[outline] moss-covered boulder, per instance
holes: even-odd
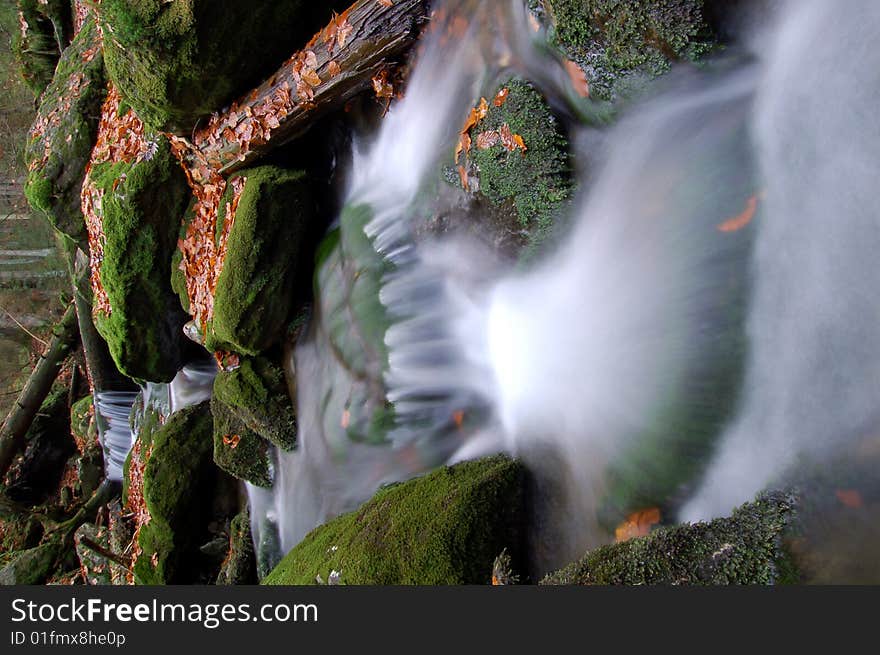
[[[188,135],[198,119],[215,111],[262,81],[330,19],[332,10],[349,4],[340,0],[318,4],[309,0],[255,0],[250,2],[205,0],[108,0],[100,6],[101,20],[107,37],[105,44],[108,70],[112,79],[146,122],[154,127],[177,130]]]
[[[216,285],[214,300],[214,313],[207,332],[206,344],[210,350],[232,350],[244,354],[257,355],[281,339],[294,310],[295,290],[299,274],[309,270],[311,262],[303,262],[301,248],[307,224],[314,218],[315,209],[309,181],[304,173],[271,166],[263,166],[243,171],[237,175],[246,180],[239,197],[232,226],[228,236],[226,255]],[[230,182],[221,201],[217,227],[219,232],[227,219],[227,207],[231,207],[235,184]]]
[[[775,492],[760,496],[756,501],[740,507],[728,518],[656,530],[647,536],[600,548],[587,554],[583,559],[545,577],[540,584],[615,585],[666,584],[702,585],[795,583],[799,580],[796,564],[786,541],[797,534],[797,498],[789,493]]]
[[[187,319],[170,285],[171,260],[176,247],[179,223],[191,195],[184,174],[172,154],[166,138],[147,132],[143,138],[147,146],[145,155],[133,161],[107,162],[93,165],[88,178],[102,200],[96,209],[100,216],[105,241],[99,270],[100,280],[110,305],[110,313],[97,310],[95,323],[98,330],[107,342],[111,354],[120,371],[131,378],[156,382],[170,382],[181,365],[185,339],[182,328]]]
[[[249,520],[249,512],[245,510],[234,517],[230,524],[229,533],[229,548],[216,581],[216,585],[236,585],[255,584],[257,580],[255,555]]]
[[[22,77],[35,96],[39,97],[51,82],[61,53],[69,43],[72,29],[71,6],[69,0],[18,0],[19,22],[19,30],[13,33],[12,46]]]
[[[148,458],[143,471],[143,496],[150,518],[140,529],[137,540],[140,551],[133,568],[135,579],[139,584],[160,584],[185,582],[190,571],[188,564],[197,555],[199,542],[205,530],[206,517],[209,512],[215,474],[211,463],[212,441],[212,421],[208,403],[204,402],[173,414],[164,425],[152,434]]]
[[[76,458],[77,481],[81,497],[88,498],[97,489],[104,475],[103,450],[98,438],[98,429],[94,414],[93,396],[89,395],[73,403],[70,410],[71,416],[70,422],[71,432],[79,452]]]
[[[88,250],[87,233],[81,210],[81,186],[97,133],[101,104],[106,94],[103,61],[97,29],[93,21],[87,21],[80,32],[61,57],[52,82],[43,94],[37,116],[29,133],[25,154],[28,171],[25,192],[31,206],[47,218],[54,227],[84,250]]]
[[[110,529],[106,526],[98,526],[89,522],[81,526],[76,530],[74,538],[75,550],[80,566],[80,570],[85,577],[86,583],[90,585],[98,585],[125,584],[129,570],[119,562],[109,558],[93,546],[113,554],[114,550],[111,541]]]
[[[54,572],[59,558],[63,551],[60,542],[52,541],[30,549],[13,553],[6,564],[0,570],[0,585],[35,585],[44,583]]]
[[[213,416],[213,457],[216,465],[234,477],[262,487],[272,487],[271,467],[269,457],[269,444],[255,432],[247,427],[225,403],[218,401],[215,396],[210,403]]]
[[[667,71],[674,60],[695,60],[709,51],[714,45],[714,40],[706,20],[703,0],[666,0],[646,2],[642,0],[545,0],[543,4],[550,29],[550,38],[585,71],[592,97],[609,100],[631,93],[636,86]]]
[[[230,371],[221,371],[214,380],[213,398],[216,402],[224,404],[246,427],[268,441],[285,450],[290,450],[296,445],[296,419],[283,370],[264,357],[241,358],[240,366]]]
[[[267,584],[313,584],[318,579],[346,584],[489,584],[496,556],[506,547],[515,562],[520,561],[525,533],[524,468],[517,462],[501,455],[441,468],[423,477],[381,489],[373,498],[356,511],[342,516],[315,530],[289,552],[263,582]]]
[[[476,167],[479,191],[494,204],[512,209],[521,229],[528,231],[531,244],[536,245],[546,238],[554,224],[566,212],[573,187],[567,140],[561,126],[542,95],[525,81],[513,79],[503,85],[499,90],[498,100],[490,103],[486,117],[469,131],[472,145],[470,157]],[[525,149],[519,148],[508,139],[515,136],[521,137]]]

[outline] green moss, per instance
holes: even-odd
[[[141,528],[138,539],[142,552],[132,567],[138,584],[157,584],[176,583],[186,580],[188,574],[187,563],[198,551],[198,541],[207,523],[214,478],[211,456],[212,420],[208,402],[178,411],[170,417],[165,425],[151,435],[152,451],[144,470],[144,497],[151,519]]]
[[[342,9],[348,2],[313,3],[308,0],[257,0],[245,3],[229,0],[108,0],[101,4],[101,19],[107,36],[105,44],[108,69],[114,82],[142,118],[154,127],[179,130],[188,135],[196,122],[261,82],[330,19],[332,9]]]
[[[230,541],[229,550],[216,581],[217,585],[240,585],[256,583],[256,566],[254,549],[249,520],[249,512],[245,510],[234,517],[230,525]]]
[[[514,79],[502,86],[509,89],[509,95],[501,108],[491,105],[485,120],[470,131],[473,144],[471,155],[479,174],[479,191],[496,205],[510,204],[516,213],[520,226],[529,231],[529,240],[534,248],[549,235],[554,225],[567,210],[573,186],[566,139],[559,124],[541,94],[524,81]],[[486,149],[477,147],[478,135],[485,132],[497,131],[506,123],[512,132],[522,137],[528,150],[508,152],[500,143]]]
[[[91,175],[96,187],[103,190],[102,219],[106,239],[100,277],[113,309],[109,315],[97,315],[96,326],[107,342],[114,360],[122,373],[131,378],[159,382],[170,382],[181,364],[182,328],[186,318],[170,285],[169,276],[172,257],[177,241],[178,225],[190,195],[184,175],[170,151],[167,141],[156,135],[146,135],[155,146],[155,153],[151,158],[131,163],[104,164],[93,167]]]
[[[215,379],[213,397],[227,406],[245,426],[265,439],[286,450],[292,449],[296,443],[296,419],[284,376],[284,372],[266,358],[243,358],[239,367],[232,371],[219,373]]]
[[[97,428],[97,424],[94,418],[94,405],[92,396],[88,395],[74,403],[71,407],[71,429],[72,433],[80,442],[88,444],[97,440],[98,435]]]
[[[13,555],[8,562],[0,571],[0,585],[34,585],[43,583],[53,574],[58,558],[62,551],[60,544],[53,541],[28,550],[18,552]]]
[[[306,226],[313,218],[315,209],[308,179],[302,171],[289,171],[269,165],[243,171],[239,175],[246,178],[228,240],[226,257],[216,285],[213,320],[208,330],[207,347],[212,350],[226,349],[255,356],[284,337],[284,330],[295,309],[294,302],[297,275],[303,269],[300,249]],[[225,208],[232,198],[232,183],[222,198],[218,227],[225,221]]]
[[[314,584],[318,575],[327,582],[332,571],[337,571],[342,584],[489,584],[495,557],[506,547],[515,560],[520,557],[525,524],[523,487],[524,471],[520,464],[505,457],[496,456],[440,469],[423,477],[381,489],[370,501],[354,512],[342,516],[315,530],[289,552],[264,581],[268,584]]]
[[[268,448],[268,443],[245,425],[231,409],[214,397],[210,403],[214,421],[213,442],[214,461],[220,468],[236,478],[247,481],[255,485],[268,488],[272,486]]]
[[[713,39],[704,17],[703,0],[556,0],[544,0],[552,27],[551,37],[587,74],[591,96],[608,100],[627,93],[641,81],[655,77],[667,71],[672,60],[695,60],[708,52],[713,46]]]
[[[88,21],[61,57],[54,78],[42,97],[35,125],[44,126],[34,137],[30,137],[25,150],[25,157],[29,170],[24,193],[32,207],[47,218],[55,228],[87,252],[87,233],[81,211],[81,185],[96,137],[101,105],[106,93],[102,58],[96,26]],[[86,50],[93,50],[94,56],[88,61],[84,61],[83,56]]]
[[[667,584],[706,585],[711,584],[760,584],[789,583],[798,581],[797,566],[785,541],[797,531],[797,498],[789,493],[775,492],[760,496],[755,502],[741,506],[729,518],[656,530],[647,536],[600,548],[587,554],[583,559],[547,576],[540,584],[618,585]]]

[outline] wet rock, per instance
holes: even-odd
[[[28,168],[25,192],[31,207],[45,216],[55,228],[87,252],[88,248],[86,228],[82,215],[80,196],[82,182],[96,137],[101,105],[106,94],[103,61],[96,25],[88,20],[83,28],[61,57],[51,83],[43,94],[35,121],[29,134],[25,152],[25,158]]]
[[[135,581],[140,584],[186,583],[191,570],[188,564],[198,557],[198,548],[205,533],[215,475],[211,462],[211,443],[212,422],[208,402],[204,403],[174,413],[164,425],[153,432],[144,452],[150,453],[143,470],[143,497],[150,518],[140,529],[137,540],[140,552],[133,566]],[[131,501],[131,489],[128,494]]]
[[[247,427],[229,407],[215,398],[210,401],[214,427],[213,436],[213,453],[214,461],[220,468],[236,478],[267,488],[272,486],[272,479],[269,455],[269,444],[255,432]]]
[[[94,415],[94,406],[92,396],[88,395],[71,405],[71,431],[79,453],[75,458],[75,464],[80,495],[87,498],[96,490],[104,476],[103,450],[98,438],[98,430]]]
[[[230,371],[221,371],[214,381],[213,398],[216,403],[222,403],[249,429],[264,439],[285,450],[290,450],[296,445],[296,417],[282,369],[265,357],[241,358],[240,366]]]
[[[108,37],[105,45],[108,70],[111,78],[143,119],[155,128],[174,129],[188,136],[196,122],[261,82],[330,19],[332,10],[344,8],[349,2],[314,3],[307,0],[280,1],[260,0],[246,3],[224,0],[147,0],[135,3],[125,0],[108,0],[100,5],[101,22]]]
[[[102,195],[99,211],[105,238],[104,257],[100,267],[100,280],[107,294],[111,308],[109,315],[99,310],[96,314],[95,326],[107,342],[113,359],[123,374],[134,379],[170,383],[182,363],[185,340],[182,329],[187,317],[180,307],[169,280],[172,256],[176,247],[179,222],[185,211],[190,194],[185,177],[164,138],[154,133],[146,133],[144,139],[150,146],[151,156],[128,163],[102,163],[92,167],[89,178]]]
[[[513,212],[520,229],[528,234],[529,248],[534,249],[550,235],[554,226],[564,218],[568,208],[573,186],[567,140],[561,124],[556,118],[542,95],[525,81],[513,79],[500,86],[497,92],[507,92],[500,107],[491,101],[485,119],[470,130],[471,146],[469,158],[475,166],[478,191],[493,204]],[[516,134],[521,137],[526,149],[506,147],[501,137],[503,131],[507,139]]]
[[[726,584],[769,584],[798,582],[799,574],[787,541],[796,531],[798,499],[791,493],[773,492],[761,496],[755,501],[739,508],[728,518],[657,530],[646,536],[599,548],[587,554],[583,559],[545,577],[540,584],[583,585],[685,584],[691,585]]]
[[[335,578],[340,584],[489,584],[495,557],[506,547],[514,562],[519,562],[525,529],[524,470],[519,463],[503,456],[496,456],[440,469],[422,477],[384,488],[358,510],[342,516],[316,529],[288,553],[263,582],[267,584],[314,584],[318,578],[325,581]]]

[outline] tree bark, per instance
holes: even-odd
[[[53,330],[54,336],[39,360],[35,368],[0,430],[0,480],[5,475],[18,451],[23,447],[26,434],[41,405],[47,396],[60,370],[62,364],[76,343],[79,332],[76,317],[75,307],[71,303],[61,320]]]
[[[309,44],[284,64],[272,77],[221,114],[214,116],[207,126],[196,132],[191,144],[185,142],[182,158],[187,169],[196,173],[201,167],[227,174],[247,166],[273,148],[285,144],[305,132],[317,118],[341,107],[350,99],[371,86],[372,80],[415,42],[421,26],[427,19],[430,0],[395,0],[389,7],[375,0],[359,0],[314,37]]]
[[[90,284],[88,258],[78,250],[72,268],[75,281],[74,297],[82,346],[91,392],[100,391],[138,391],[137,385],[121,373],[113,360],[106,342],[96,329],[92,316],[92,289]]]

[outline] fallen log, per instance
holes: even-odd
[[[47,396],[60,370],[62,364],[75,345],[79,334],[75,305],[71,303],[61,320],[53,330],[53,338],[42,355],[0,430],[0,480],[5,475],[15,456],[23,447],[26,434],[41,405]]]
[[[374,84],[373,79],[378,76],[416,40],[421,27],[427,19],[430,0],[359,0],[342,14],[337,16],[300,51],[292,56],[272,77],[222,113],[214,115],[205,127],[195,132],[191,143],[173,136],[184,165],[199,183],[209,182],[210,172],[218,171],[224,175],[247,166],[271,149],[287,143],[303,133],[321,116],[344,106],[347,101]]]

